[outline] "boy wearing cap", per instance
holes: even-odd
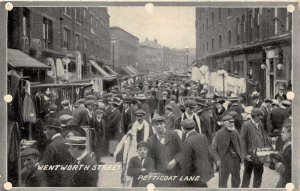
[[[212,147],[212,151],[215,161],[217,161],[217,166],[220,167],[219,174],[219,188],[227,188],[227,183],[230,173],[231,175],[231,184],[232,188],[238,188],[241,182],[240,177],[240,164],[242,160],[241,146],[240,148],[241,143],[238,131],[235,129],[233,116],[229,115],[225,115],[222,119],[222,128],[216,134],[213,140]]]
[[[79,170],[73,175],[70,186],[73,187],[97,187],[98,177],[98,170],[92,170],[93,165],[94,166],[98,164],[91,158],[86,149],[86,137],[77,136],[74,136],[70,137],[67,143],[64,143],[69,146],[68,151],[75,160],[75,164],[80,165],[89,166],[89,170],[83,169],[83,168]]]
[[[95,109],[95,114],[93,117],[93,123],[92,127],[94,128],[95,132],[95,137],[93,143],[93,149],[95,152],[97,163],[98,161],[101,165],[103,163],[101,160],[101,156],[103,156],[105,154],[104,149],[105,140],[106,136],[106,125],[105,121],[103,117],[104,107],[97,107],[99,108]]]
[[[193,119],[186,119],[181,122],[181,126],[182,126],[184,130],[183,139],[184,139],[183,144],[183,149],[185,158],[184,162],[184,166],[185,176],[200,176],[201,177],[200,181],[187,181],[185,186],[190,187],[207,187],[207,182],[214,176],[209,159],[209,146],[205,135],[198,133],[195,129],[196,125]]]
[[[45,151],[43,155],[43,158],[40,163],[42,165],[65,165],[72,164],[72,158],[68,151],[68,147],[64,144],[67,142],[65,138],[64,139],[60,133],[62,129],[61,127],[58,119],[51,119],[51,118],[45,122],[44,127],[44,133],[46,137],[50,142]],[[67,171],[62,171],[57,170],[53,171],[45,171],[45,176],[46,186],[49,187],[55,187],[68,186],[68,175]]]
[[[154,169],[154,163],[153,159],[148,156],[149,149],[149,145],[146,142],[142,141],[137,146],[137,150],[138,156],[133,157],[131,158],[129,163],[127,175],[133,177],[132,187],[137,187],[138,185],[138,177],[141,175],[146,175],[153,171]]]
[[[251,119],[245,122],[242,127],[241,136],[241,142],[242,152],[244,155],[245,160],[244,161],[244,168],[245,166],[242,184],[243,189],[249,187],[252,171],[254,171],[253,188],[258,188],[261,186],[262,178],[264,167],[263,161],[260,160],[256,155],[256,150],[259,148],[272,148],[272,146],[265,131],[264,130],[261,121],[263,114],[260,108],[253,108],[251,112]]]
[[[39,163],[38,162],[39,152],[37,149],[28,147],[29,148],[25,148],[21,153],[22,160],[25,167],[26,168],[22,169],[22,185],[25,187],[42,187],[43,185],[43,180],[44,172],[37,169]]]

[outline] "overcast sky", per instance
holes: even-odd
[[[108,10],[110,17],[110,26],[117,26],[138,37],[141,43],[146,39],[144,38],[149,38],[150,40],[157,39],[159,44],[163,46],[167,46],[173,48],[195,48],[196,44],[195,37],[195,7],[154,7],[152,10],[150,6],[147,12],[145,7],[109,7]]]

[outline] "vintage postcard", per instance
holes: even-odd
[[[19,188],[23,190],[33,190],[43,186],[45,190],[58,189],[53,187],[75,187],[105,190],[112,188],[119,190],[136,190],[193,189],[197,188],[210,189],[238,188],[269,189],[280,188],[290,190],[299,189],[300,160],[297,149],[299,145],[298,114],[299,99],[298,68],[300,38],[298,25],[300,17],[299,7],[296,3],[276,2],[219,3],[215,2],[109,2],[13,2],[0,3],[1,33],[0,38],[1,70],[1,132],[0,183],[1,189],[12,190]]]

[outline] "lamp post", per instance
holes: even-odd
[[[111,39],[112,47],[112,56],[113,70],[114,68],[114,54],[115,48],[116,40],[113,34]]]
[[[185,51],[187,62],[187,72],[188,70],[188,60],[189,54],[189,50],[186,46]]]

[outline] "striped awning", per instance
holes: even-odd
[[[89,61],[93,67],[97,69],[98,72],[99,70],[100,74],[101,74],[105,77],[111,77],[111,75],[109,74],[103,69],[93,60],[89,60]]]

